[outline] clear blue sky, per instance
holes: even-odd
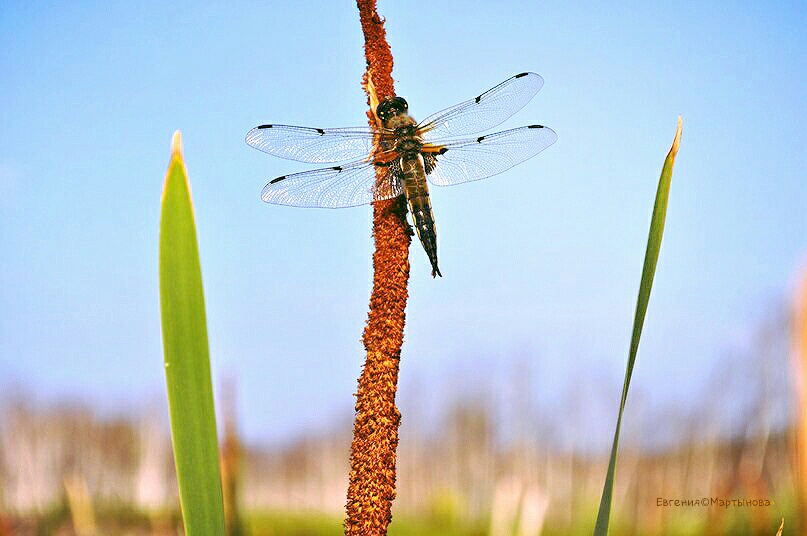
[[[560,140],[538,157],[496,178],[432,192],[444,279],[432,280],[423,249],[413,243],[408,324],[402,364],[402,390],[416,378],[438,378],[435,389],[464,388],[440,384],[514,353],[528,353],[546,385],[564,381],[581,369],[601,371],[619,388],[656,182],[680,113],[684,119],[683,140],[673,182],[666,233],[636,376],[638,387],[661,400],[689,396],[708,373],[715,357],[747,336],[765,305],[788,295],[807,248],[805,73],[807,69],[807,8],[803,2],[761,2],[733,8],[686,2],[623,6],[618,3],[380,2],[395,62],[396,86],[417,118],[473,96],[516,73],[531,70],[546,78],[542,92],[504,127],[541,123],[556,129]],[[370,208],[311,210],[265,205],[258,195],[266,180],[307,166],[270,157],[244,144],[245,131],[266,121],[324,127],[364,124],[365,98],[359,83],[365,66],[357,10],[353,2],[212,3],[196,2],[48,4],[2,2],[0,15],[0,385],[20,384],[44,398],[85,397],[104,407],[137,404],[163,393],[157,274],[158,205],[172,131],[181,128],[197,213],[214,373],[239,377],[242,424],[249,438],[275,437],[319,425],[349,409],[363,356],[360,344],[371,280]]]

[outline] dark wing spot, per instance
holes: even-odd
[[[285,177],[287,176],[280,176],[270,181],[270,184],[274,184],[287,178]]]
[[[475,140],[479,143],[485,139],[485,136],[481,136]]]
[[[391,162],[385,162],[375,161],[374,164],[375,166],[380,167],[388,167],[393,163]]]
[[[542,128],[546,128],[542,125],[529,125],[528,128],[535,129]]]
[[[336,171],[341,171],[344,169],[340,166],[335,166],[330,169],[332,169]]]
[[[524,72],[519,74],[518,74],[513,78],[518,78],[526,76],[530,73],[528,72]]]
[[[316,130],[320,135],[324,135],[325,131],[321,128],[317,128]]]
[[[476,103],[479,103],[481,99],[481,95],[479,96],[477,96],[475,100]]]
[[[256,128],[260,129],[265,129],[272,128],[273,125],[269,124],[265,124],[267,125],[261,125]]]
[[[441,150],[436,153],[440,155],[441,155],[446,153],[449,149],[446,147],[444,147],[440,149]]]

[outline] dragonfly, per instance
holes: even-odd
[[[501,124],[525,106],[543,86],[543,77],[531,72],[523,72],[514,76],[475,97],[435,113],[418,122],[409,113],[407,100],[399,96],[384,98],[375,107],[376,127],[316,128],[265,123],[250,130],[246,136],[247,144],[271,155],[301,162],[337,165],[276,177],[262,189],[261,197],[266,203],[303,207],[337,208],[358,206],[405,196],[417,235],[430,261],[433,277],[442,276],[438,265],[436,228],[428,185],[449,186],[497,175],[538,154],[558,140],[552,128],[536,124],[484,135],[477,135]]]

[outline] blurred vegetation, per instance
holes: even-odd
[[[775,535],[780,521],[773,521],[768,525],[754,530],[749,513],[739,509],[728,510],[721,524],[711,527],[696,513],[683,511],[672,516],[662,530],[639,527],[629,518],[619,515],[614,516],[610,534],[618,536],[686,536],[716,534],[726,534],[740,536]],[[343,534],[342,516],[319,512],[265,510],[251,513],[247,516],[244,531],[253,536],[337,536]],[[100,521],[98,534],[111,536],[182,535],[181,516],[178,510],[162,513],[162,520],[155,525],[152,515],[134,511],[125,507],[103,507],[96,513]],[[489,519],[470,521],[456,520],[449,525],[424,517],[408,516],[394,516],[389,532],[389,536],[486,536],[490,534]],[[74,534],[70,527],[69,513],[66,507],[59,507],[41,515],[12,520],[12,535],[29,535]],[[543,536],[589,536],[597,505],[595,503],[567,526],[545,526],[539,534]],[[784,535],[799,534],[787,520],[793,518],[795,510],[786,510]],[[521,532],[515,524],[508,534],[512,536],[537,533]]]
[[[438,383],[448,389],[448,399],[435,404],[428,392],[405,389],[401,403],[407,416],[400,435],[398,492],[390,534],[524,535],[591,535],[607,459],[607,444],[591,447],[591,428],[599,427],[603,441],[611,422],[597,417],[616,391],[597,390],[603,379],[596,371],[582,372],[568,383],[567,403],[561,410],[546,403],[533,367],[538,358],[521,355],[496,360],[501,377],[484,376],[471,388],[465,378],[444,378]],[[784,305],[769,310],[746,346],[728,352],[705,391],[692,393],[698,407],[650,405],[640,387],[632,396],[614,492],[612,535],[775,534],[781,516],[786,519],[784,535],[800,535],[795,498],[794,425],[790,379],[791,324]],[[99,534],[180,535],[176,481],[174,477],[166,408],[160,402],[132,413],[106,414],[76,402],[38,403],[22,392],[0,394],[0,514],[15,530],[9,534],[72,534],[63,477],[81,474],[92,499]],[[245,534],[341,534],[348,460],[350,407],[345,409],[344,421],[275,445],[242,442],[239,497]],[[694,499],[702,496],[728,498],[768,498],[775,503],[770,507],[657,507],[656,497]]]

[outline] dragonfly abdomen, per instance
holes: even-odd
[[[432,276],[442,275],[438,267],[436,228],[427,185],[424,161],[422,155],[418,152],[402,154],[400,163],[404,189],[417,234],[432,266]]]

